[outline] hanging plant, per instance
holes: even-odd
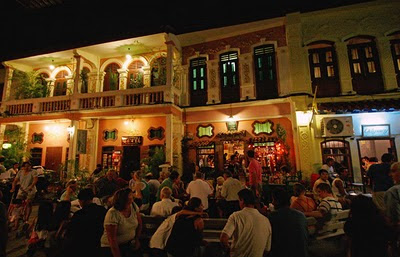
[[[26,72],[15,70],[13,74],[12,81],[15,88],[15,99],[23,99],[38,98],[45,97],[49,96],[50,92],[50,88],[49,84],[44,77],[35,74],[35,72]]]
[[[80,74],[80,78],[82,83],[81,89],[81,93],[88,93],[88,71],[84,69],[82,69]]]

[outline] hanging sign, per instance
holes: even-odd
[[[135,146],[142,145],[143,141],[143,137],[141,136],[122,136],[121,138],[123,147],[124,146]]]
[[[389,137],[390,135],[390,125],[388,124],[384,124],[380,125],[362,125],[362,136],[365,137]]]

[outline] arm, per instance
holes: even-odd
[[[117,225],[105,225],[105,228],[111,251],[113,255],[113,257],[121,257],[120,251],[117,240]]]
[[[318,210],[310,212],[305,212],[304,215],[308,217],[320,218],[324,217],[326,213],[325,214],[322,212]]]
[[[199,218],[194,221],[194,226],[197,231],[202,232],[204,228],[204,222],[202,218]]]
[[[341,195],[343,196],[347,195],[347,193],[344,188],[343,185],[344,184],[340,181],[336,180],[335,185],[338,189]]]
[[[14,192],[15,190],[16,185],[19,181],[19,177],[17,176],[13,181],[11,190],[10,191],[10,192]]]
[[[39,177],[35,176],[31,185],[27,188],[28,190],[29,191],[33,189],[33,186],[34,188],[38,180],[38,178]]]
[[[222,245],[225,249],[229,249],[230,248],[229,243],[229,237],[226,233],[222,232],[220,236],[220,241]]]

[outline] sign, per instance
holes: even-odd
[[[237,131],[238,129],[238,121],[227,121],[226,124],[227,130],[230,131]]]
[[[247,131],[245,130],[241,130],[243,131],[228,133],[222,133],[222,132],[217,134],[216,136],[222,140],[228,141],[233,140],[241,140],[246,137],[247,133]]]
[[[390,125],[388,124],[383,124],[381,125],[362,125],[362,137],[389,137],[390,135]]]
[[[77,132],[77,154],[86,154],[87,138],[87,130],[82,130],[78,129]]]
[[[143,137],[141,136],[122,136],[121,138],[123,147],[124,146],[137,146],[142,145],[143,141]]]

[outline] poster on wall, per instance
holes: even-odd
[[[87,136],[87,130],[79,130],[78,128],[77,133],[77,154],[86,154]]]

